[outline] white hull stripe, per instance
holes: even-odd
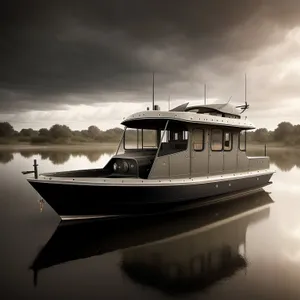
[[[41,175],[38,179],[32,178],[26,178],[30,182],[36,182],[53,184],[74,185],[102,186],[173,186],[180,185],[184,186],[186,185],[205,184],[215,182],[220,182],[230,180],[244,179],[257,176],[259,178],[260,176],[273,174],[275,171],[268,169],[264,169],[266,170],[261,170],[245,172],[225,174],[221,175],[204,176],[191,178],[177,179],[146,179],[132,178],[126,179],[86,177],[87,178],[57,177],[49,177]]]

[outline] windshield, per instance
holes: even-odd
[[[157,136],[160,136],[160,130],[140,129],[131,129],[127,128],[125,131],[123,142],[124,148],[125,150],[134,149],[157,149],[159,141],[157,141]]]
[[[145,150],[149,149],[158,150],[160,145],[158,156],[166,155],[186,150],[188,145],[189,133],[184,123],[173,121],[169,121],[165,123],[164,127],[150,129],[134,128],[130,128],[126,127],[117,153],[121,151],[120,147],[122,147],[122,152],[128,150]]]

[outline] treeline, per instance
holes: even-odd
[[[115,128],[104,131],[100,130],[98,127],[93,125],[88,127],[86,130],[71,130],[68,126],[64,125],[57,124],[53,125],[50,129],[44,128],[37,130],[30,128],[25,128],[19,131],[19,132],[15,130],[11,124],[7,122],[2,122],[0,125],[0,143],[4,143],[25,142],[35,144],[43,144],[47,143],[62,144],[68,144],[86,142],[118,142],[124,130],[120,128]],[[134,133],[133,131],[126,134],[129,140],[134,139]]]
[[[0,143],[27,142],[34,144],[43,144],[47,143],[64,144],[68,144],[86,142],[99,142],[114,143],[119,141],[124,130],[120,128],[115,128],[104,131],[100,130],[97,126],[92,125],[85,130],[72,130],[66,125],[55,124],[50,129],[42,128],[39,130],[33,130],[32,128],[22,129],[18,133],[9,122],[2,122],[0,125]],[[295,146],[300,145],[300,125],[293,125],[288,122],[281,122],[274,131],[270,131],[265,128],[260,128],[254,131],[247,132],[247,141],[255,143],[270,143],[274,142],[289,146]],[[129,141],[136,141],[136,132],[133,130],[128,130],[126,134],[126,139]],[[153,139],[153,137],[149,135],[148,139]]]
[[[247,133],[247,141],[250,142],[266,143],[270,143],[274,142],[289,146],[299,146],[300,144],[300,125],[292,125],[291,123],[287,122],[282,122],[277,125],[277,128],[273,131],[269,131],[265,128],[260,128],[254,131],[248,132]]]

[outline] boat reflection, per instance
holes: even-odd
[[[218,281],[233,275],[238,271],[247,267],[246,250],[246,234],[248,225],[265,218],[269,216],[269,209],[263,210],[253,210],[228,218],[224,220],[209,224],[181,235],[160,241],[130,248],[122,251],[122,260],[121,267],[124,273],[133,281],[140,284],[156,288],[170,295],[189,293],[206,289]]]
[[[121,251],[122,259],[120,267],[125,274],[135,282],[154,287],[171,294],[203,289],[220,279],[233,274],[239,269],[248,267],[245,255],[240,250],[245,247],[247,227],[251,224],[268,217],[272,200],[269,194],[262,189],[260,192],[237,199],[199,209],[171,214],[167,216],[127,219],[60,223],[53,235],[37,256],[30,267],[34,273],[34,284],[37,285],[38,271],[52,266],[75,260],[103,254],[117,250]]]

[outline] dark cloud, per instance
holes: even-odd
[[[226,77],[237,69],[241,72],[246,62],[254,58],[262,49],[278,42],[282,39],[286,31],[298,25],[300,18],[300,6],[297,0],[232,0],[226,1],[214,0],[160,1],[150,0],[54,1],[20,1],[8,1],[2,8],[0,14],[0,111],[36,108],[43,109],[60,104],[77,104],[75,98],[69,95],[82,95],[87,103],[112,100],[111,93],[118,92],[117,97],[131,93],[142,98],[151,88],[151,73],[154,69],[160,76],[159,84],[163,87],[172,86],[172,82],[185,83],[189,81],[189,73],[197,64],[204,67],[197,74],[199,82],[206,80],[209,72]],[[99,97],[84,97],[95,94]]]

